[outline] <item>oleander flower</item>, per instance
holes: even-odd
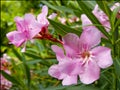
[[[10,32],[6,35],[8,39],[9,39],[11,44],[13,44],[18,47],[22,45],[23,43],[24,45],[24,49],[23,47],[22,52],[24,52],[26,48],[26,43],[28,40],[32,41],[34,37],[35,38],[38,34],[39,35],[40,32],[47,32],[49,23],[46,17],[48,12],[48,8],[47,6],[43,6],[42,8],[42,12],[37,16],[37,21],[35,18],[32,14],[25,14],[24,18],[18,17],[19,16],[15,17],[16,27],[17,25],[17,30],[15,31]],[[53,18],[57,15],[54,13],[52,13],[48,18],[52,19]]]
[[[10,32],[6,35],[8,39],[9,39],[11,44],[13,44],[18,47],[21,46],[21,45],[29,40],[31,40],[39,33],[41,29],[39,29],[43,26],[41,24],[37,23],[37,20],[36,22],[35,17],[31,14],[25,14],[24,18],[18,17],[19,16],[15,17],[16,27],[17,25],[17,30],[15,31]]]
[[[64,80],[62,82],[63,85],[66,85],[77,84],[77,80],[78,76],[80,77],[80,81],[85,84],[90,84],[99,79],[100,75],[100,68],[106,68],[112,65],[113,62],[111,56],[111,51],[109,48],[101,46],[97,46],[99,45],[101,36],[100,36],[99,32],[94,32],[93,30],[89,30],[87,31],[83,31],[83,32],[80,37],[80,39],[77,35],[70,33],[68,33],[65,37],[64,35],[63,41],[64,45],[63,43],[64,50],[60,47],[56,45],[52,45],[52,49],[56,54],[57,59],[59,64],[53,65],[50,67],[48,72],[51,76],[60,80]]]

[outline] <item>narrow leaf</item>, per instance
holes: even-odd
[[[29,88],[30,86],[31,78],[30,69],[26,63],[26,60],[24,54],[22,54],[22,59],[25,70],[26,75],[27,79],[27,82]]]
[[[25,52],[24,54],[32,58],[36,59],[40,59],[41,57],[35,54],[29,52]]]
[[[0,74],[1,72],[3,76],[8,80],[15,84],[20,85],[21,85],[14,77],[8,74],[2,70],[1,69]]]
[[[22,57],[18,52],[18,51],[13,48],[12,50],[16,56],[20,61],[22,61]]]
[[[68,33],[74,33],[78,35],[78,37],[81,33],[81,31],[79,30],[74,29],[67,26],[54,21],[49,19],[50,24],[55,28],[55,31],[63,36]]]

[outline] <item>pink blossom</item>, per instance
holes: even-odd
[[[7,37],[10,41],[10,43],[11,43],[18,47],[20,46],[24,43],[29,40],[31,40],[39,33],[41,29],[40,30],[41,26],[41,25],[36,22],[38,21],[36,21],[34,16],[31,14],[25,14],[24,18],[19,17],[15,17],[15,21],[17,26],[17,30],[15,31],[10,32],[6,35]]]
[[[90,84],[99,79],[100,73],[100,68],[106,68],[112,65],[113,62],[111,56],[111,51],[109,48],[101,46],[97,46],[100,42],[100,36],[99,32],[94,32],[93,30],[89,30],[87,31],[83,31],[83,32],[80,37],[80,39],[77,35],[70,33],[65,36],[64,36],[63,40],[64,44],[63,43],[64,50],[60,47],[56,45],[52,45],[52,50],[56,53],[57,61],[58,59],[58,64],[54,65],[50,67],[48,72],[51,76],[60,80],[64,80],[62,82],[63,85],[66,85],[77,84],[77,80],[78,76],[79,76],[82,83],[86,84]]]
[[[48,12],[48,8],[47,6],[43,6],[42,8],[42,12],[37,16],[37,21],[35,18],[32,14],[25,14],[24,18],[19,17],[15,17],[15,21],[17,26],[17,30],[15,31],[10,32],[6,35],[8,39],[9,39],[11,44],[13,44],[18,47],[22,45],[24,42],[24,48],[21,50],[24,52],[26,48],[25,45],[26,47],[26,42],[29,40],[31,40],[37,36],[40,32],[48,32],[47,30],[49,23],[46,17]],[[57,14],[53,13],[47,18],[51,18],[51,19],[55,17],[56,15]]]
[[[9,64],[9,62],[7,60],[8,57],[9,59],[8,55],[7,57],[5,53],[4,56],[1,58],[0,59],[1,64],[0,69],[0,70],[4,70],[6,73],[11,74],[8,68]],[[0,74],[0,78],[1,84],[0,82],[1,86],[1,89],[4,90],[8,90],[12,87],[12,83],[6,79],[3,75]]]

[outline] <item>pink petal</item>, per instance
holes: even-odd
[[[62,48],[61,48],[56,45],[52,45],[51,47],[52,49],[56,54],[57,59],[58,61],[62,61],[65,56],[64,57],[64,52]]]
[[[50,19],[51,19],[55,18],[57,14],[55,13],[53,13],[47,17]]]
[[[36,20],[35,21],[35,16],[31,14],[25,14],[24,19],[25,24],[28,25],[35,22]]]
[[[85,71],[79,75],[80,77],[81,82],[85,84],[90,84],[99,79],[100,73],[100,69],[95,61],[89,61],[89,62],[85,64],[84,69],[85,67]]]
[[[16,32],[18,31],[12,31],[14,32],[10,32],[6,35],[9,40],[11,41],[11,43],[18,47],[21,46],[22,43],[25,42],[26,38],[24,34],[25,33]]]
[[[82,48],[86,49],[90,49],[90,48],[94,47],[100,43],[101,35],[101,33],[99,31],[95,30],[89,30],[87,31],[83,31],[80,37],[80,42],[79,40],[80,47],[80,51]],[[85,48],[84,47],[85,45]]]
[[[64,85],[68,85],[77,84],[77,76],[76,75],[74,76],[68,76],[63,79],[62,84]]]
[[[59,66],[57,65],[53,65],[49,68],[48,72],[51,76],[56,78],[59,79],[63,79],[66,75],[63,73],[59,71]]]
[[[70,33],[69,33],[63,37],[63,39],[64,45],[63,45],[66,52],[66,54],[67,56],[71,56],[78,52],[79,52],[78,47],[79,41],[79,37],[77,35]]]
[[[23,18],[19,17],[15,17],[14,19],[16,23],[17,29],[17,30],[21,32],[25,31],[25,24]]]
[[[82,22],[83,30],[89,30],[93,29],[94,26],[90,26],[88,25],[92,25],[92,24],[88,17],[84,14],[82,14],[81,17]]]
[[[42,8],[42,12],[46,17],[48,13],[48,8],[45,4]]]
[[[77,75],[83,72],[82,63],[79,62],[81,61],[73,60],[68,59],[70,58],[65,58],[68,60],[65,60],[59,63],[59,70],[67,75]]]
[[[29,39],[33,39],[38,33],[39,35],[39,33],[42,29],[42,25],[36,22],[33,23],[32,22],[30,26],[29,24]]]
[[[43,13],[39,14],[37,17],[37,21],[41,24],[45,26],[48,26],[49,23],[46,17]]]
[[[94,55],[98,65],[100,66],[98,67],[105,68],[106,68],[112,65],[113,63],[111,55],[111,50],[109,48],[101,46],[99,46],[95,48],[92,50],[93,55]]]

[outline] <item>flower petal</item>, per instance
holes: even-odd
[[[68,76],[63,79],[62,84],[64,85],[68,85],[77,84],[77,75],[73,76]]]
[[[63,73],[59,71],[59,66],[57,65],[53,65],[49,68],[48,72],[51,76],[56,78],[59,79],[63,79],[66,75]]]
[[[90,49],[94,47],[100,43],[101,35],[101,33],[97,30],[89,30],[87,31],[83,31],[80,37],[80,42],[79,40],[80,47],[80,51],[82,48],[86,49]],[[83,47],[84,45],[85,47],[86,48]]]
[[[64,44],[63,45],[66,52],[66,56],[72,56],[76,53],[79,52],[78,46],[79,42],[79,37],[77,35],[70,33],[69,33],[63,37],[63,40]]]
[[[37,17],[38,22],[44,26],[48,26],[49,23],[48,20],[47,20],[45,15],[41,13],[41,15],[40,13]]]
[[[100,73],[100,69],[95,61],[91,61],[91,60],[87,63],[86,63],[84,67],[85,71],[79,75],[80,77],[81,82],[85,84],[90,84],[99,79]]]
[[[6,34],[7,38],[11,41],[11,43],[18,47],[21,46],[22,43],[25,42],[26,38],[24,34],[25,33],[21,33],[16,31],[11,31],[13,32],[8,32],[10,33]]]
[[[55,18],[57,14],[55,13],[53,13],[47,17],[50,19],[51,19]]]
[[[14,19],[16,23],[17,29],[20,33],[21,32],[25,31],[25,24],[23,18],[17,16],[17,17],[14,18]]]
[[[38,33],[39,35],[39,33],[42,29],[42,25],[36,22],[32,23],[29,25],[29,39],[33,39]]]
[[[83,30],[91,30],[95,28],[92,26],[87,26],[92,24],[88,17],[84,14],[82,14],[81,17],[82,24],[83,28]]]
[[[101,46],[99,46],[95,48],[92,50],[93,55],[94,55],[98,65],[100,66],[98,67],[105,68],[106,68],[112,65],[113,63],[111,55],[111,50],[109,48]]]
[[[36,20],[35,21],[35,16],[31,14],[25,14],[24,19],[26,25],[28,25],[35,22]]]
[[[56,56],[58,61],[62,61],[65,56],[64,53],[63,49],[57,46],[58,45],[53,45],[51,46],[52,50],[56,53]]]
[[[69,58],[65,58],[68,59],[61,62],[59,62],[59,70],[67,75],[77,75],[83,72],[82,63],[79,62],[81,61],[74,60],[70,60]]]
[[[45,4],[42,8],[42,12],[46,17],[48,13],[48,8]]]

